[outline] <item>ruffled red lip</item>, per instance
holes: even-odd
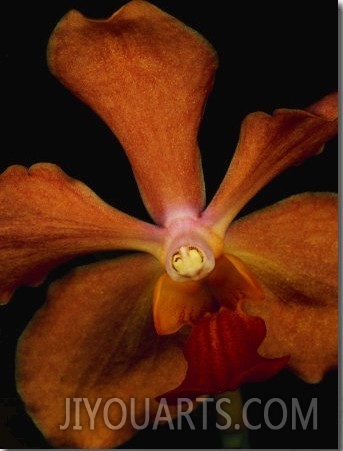
[[[217,313],[205,315],[193,329],[184,348],[184,354],[188,364],[188,368],[185,379],[180,386],[160,396],[159,399],[165,398],[169,404],[177,404],[178,398],[185,397],[192,399],[202,395],[215,394],[236,390],[244,383],[263,381],[270,378],[283,369],[289,360],[289,356],[271,359],[267,359],[260,356],[257,351],[266,334],[265,322],[260,318],[247,315],[240,309],[233,310],[223,307]]]

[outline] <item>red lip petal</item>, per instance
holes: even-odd
[[[243,383],[263,381],[277,374],[288,362],[289,356],[273,359],[266,359],[260,356],[257,351],[266,334],[266,330],[264,322],[261,318],[249,316],[240,310],[232,311],[226,308],[221,308],[218,313],[206,315],[194,328],[184,348],[184,353],[188,364],[188,368],[185,379],[179,387],[164,394],[159,398],[165,398],[171,404],[176,404],[178,397],[194,398],[201,395],[218,394],[230,390],[237,390]]]

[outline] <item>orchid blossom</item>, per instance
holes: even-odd
[[[304,110],[278,109],[271,115],[260,112],[249,114],[242,123],[238,145],[226,174],[215,196],[207,205],[197,135],[205,104],[212,87],[217,64],[216,52],[201,35],[145,0],[131,0],[108,19],[89,19],[73,9],[57,24],[49,42],[48,59],[50,70],[63,85],[98,114],[117,137],[127,155],[151,223],[133,217],[105,203],[84,184],[66,175],[59,167],[48,163],[9,167],[0,177],[0,286],[2,303],[7,303],[18,286],[39,286],[51,269],[78,256],[106,250],[128,250],[137,252],[77,268],[50,286],[47,302],[38,310],[19,340],[17,355],[17,384],[29,414],[50,442],[58,447],[101,448],[120,446],[136,431],[128,421],[119,431],[108,428],[100,415],[91,429],[86,412],[80,411],[82,430],[60,428],[65,415],[65,398],[87,398],[92,406],[96,399],[120,398],[126,403],[135,398],[137,423],[144,417],[144,399],[150,398],[155,409],[163,396],[173,405],[179,396],[193,397],[234,390],[246,382],[267,380],[285,367],[312,384],[337,365],[337,195],[330,193],[308,193],[296,195],[237,220],[238,213],[257,192],[285,169],[321,152],[325,143],[337,134],[337,94],[330,94]],[[121,409],[113,407],[109,414],[115,425]]]

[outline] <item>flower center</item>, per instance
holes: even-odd
[[[165,251],[162,255],[161,262],[165,267],[169,277],[175,281],[182,282],[196,281],[205,277],[214,269],[216,259],[222,254],[222,240],[211,232],[211,230],[203,226],[198,218],[191,218],[176,218],[167,225],[168,231],[168,236],[164,247]]]
[[[179,250],[173,254],[172,259],[172,267],[178,274],[182,276],[191,278],[199,274],[203,268],[205,263],[205,258],[204,254],[201,250],[196,247],[192,246],[181,246]]]
[[[182,241],[171,248],[167,256],[166,269],[171,278],[176,281],[181,281],[198,280],[204,277],[212,271],[215,265],[215,259],[211,248],[204,242],[197,237],[197,240],[188,240],[193,244],[185,244],[185,241]]]

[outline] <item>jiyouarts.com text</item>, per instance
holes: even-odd
[[[287,404],[280,398],[272,398],[263,402],[258,398],[252,398],[246,401],[242,407],[241,422],[234,423],[228,408],[231,404],[231,400],[225,397],[219,398],[203,397],[193,400],[186,398],[179,398],[176,406],[171,407],[163,397],[157,405],[149,398],[138,401],[134,398],[125,402],[119,398],[114,397],[109,399],[98,398],[91,403],[88,398],[65,398],[65,422],[58,427],[62,430],[70,428],[74,430],[81,430],[85,428],[93,430],[99,419],[111,430],[118,430],[124,427],[129,422],[135,430],[141,430],[151,426],[156,429],[162,424],[168,424],[170,429],[182,429],[186,425],[191,429],[195,429],[191,414],[198,405],[202,403],[202,429],[206,430],[208,426],[209,412],[214,410],[217,420],[215,427],[221,430],[226,430],[233,427],[238,431],[242,426],[253,431],[259,429],[264,425],[273,430],[283,429],[287,421],[291,421],[292,429],[302,428],[316,430],[318,426],[318,407],[317,398],[312,398],[310,403],[305,407],[301,406],[297,398],[292,398],[291,404]],[[259,422],[253,422],[249,417],[249,409],[259,409]]]

